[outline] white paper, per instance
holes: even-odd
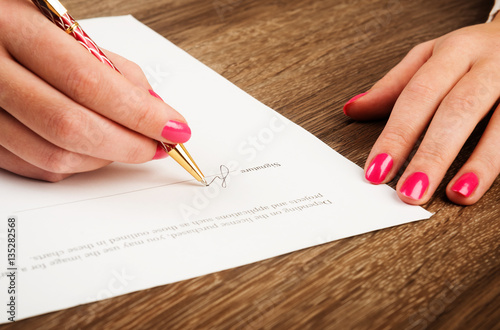
[[[363,171],[309,133],[259,102],[130,16],[82,20],[82,25],[98,44],[128,58],[141,66],[158,94],[186,117],[194,134],[186,146],[209,179],[221,174],[220,164],[230,169],[225,184],[217,177],[210,187],[201,186],[170,158],[141,165],[114,164],[94,172],[77,175],[55,184],[34,181],[0,171],[1,230],[3,242],[0,253],[0,301],[7,301],[6,248],[7,216],[18,217],[17,319],[23,318],[235,267],[345,237],[430,217],[430,213],[421,208],[403,204],[389,186],[373,186],[363,179]],[[1,312],[1,321],[6,322],[8,314]]]

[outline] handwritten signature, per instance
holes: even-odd
[[[214,177],[207,185],[208,186],[210,186],[213,182],[217,180],[221,180],[221,186],[222,188],[226,188],[227,187],[227,183],[226,180],[229,174],[230,173],[229,168],[224,165],[222,165],[221,164],[220,169],[221,174]]]

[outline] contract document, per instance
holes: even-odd
[[[210,183],[208,187],[201,185],[170,158],[139,165],[114,164],[93,172],[78,174],[57,183],[40,182],[0,171],[0,301],[9,302],[8,289],[12,271],[7,263],[8,219],[14,219],[16,228],[15,297],[17,311],[16,320],[236,267],[335,240],[430,217],[430,213],[420,207],[407,205],[399,200],[395,191],[386,185],[373,186],[364,179],[363,170],[333,150],[314,136],[255,99],[182,50],[130,16],[84,20],[79,22],[97,44],[129,59],[140,65],[157,93],[169,104],[185,116],[193,132],[191,140],[185,144]],[[104,128],[95,127],[96,138],[107,133]],[[0,321],[7,322],[9,314],[2,311]]]

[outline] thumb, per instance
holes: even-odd
[[[346,115],[356,120],[373,120],[388,117],[397,99],[407,84],[424,63],[431,57],[435,42],[435,39],[416,46],[405,56],[401,62],[392,69],[367,92],[356,96],[349,100],[345,105],[343,109]]]

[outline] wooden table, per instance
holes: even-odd
[[[265,328],[407,329],[442,328],[500,328],[500,180],[496,180],[490,191],[475,206],[463,207],[452,204],[446,198],[443,184],[425,207],[435,214],[431,219],[344,239],[238,268],[36,317],[4,326],[9,329],[140,328],[186,329]],[[342,106],[351,97],[366,90],[405,55],[414,45],[464,26],[486,21],[492,1],[448,0],[331,0],[155,0],[129,1],[65,0],[65,5],[77,19],[99,16],[131,14],[261,101],[307,129],[344,156],[362,166],[385,122],[358,123],[344,116]],[[471,152],[480,132],[468,143],[446,176],[449,181]]]

